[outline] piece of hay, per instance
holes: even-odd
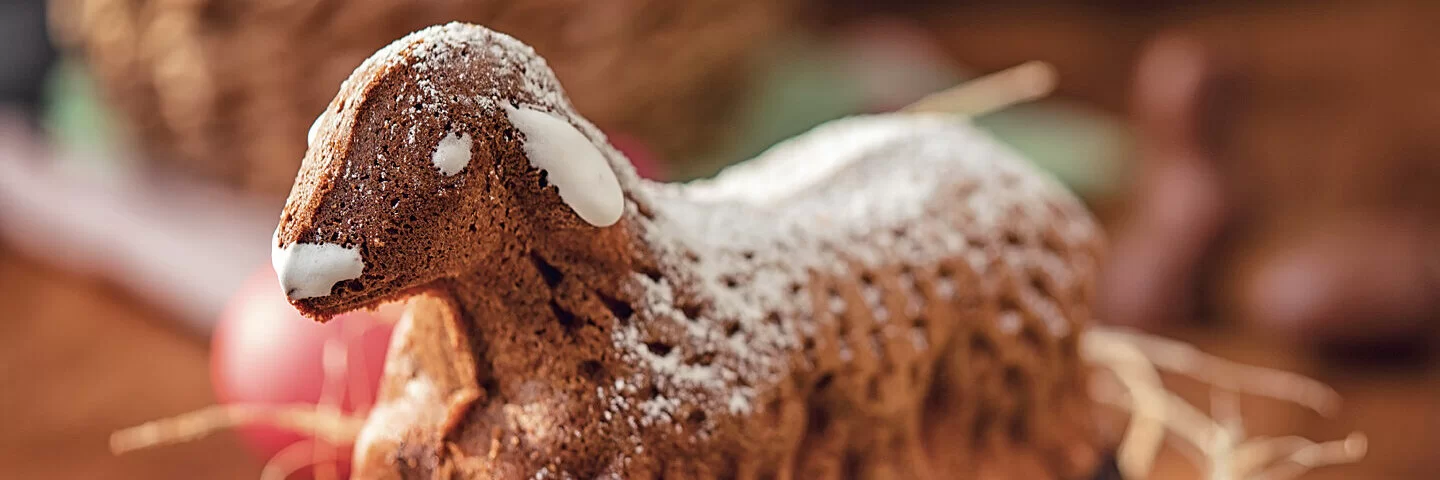
[[[1355,462],[1364,457],[1368,444],[1363,434],[1354,433],[1342,440],[1319,443],[1300,437],[1246,438],[1237,419],[1223,424],[1165,389],[1156,368],[1204,381],[1223,391],[1248,394],[1292,402],[1324,414],[1333,413],[1339,406],[1339,394],[1317,381],[1286,372],[1237,364],[1199,352],[1196,348],[1176,341],[1116,329],[1094,328],[1082,338],[1082,355],[1085,360],[1112,373],[1113,378],[1097,375],[1090,391],[1095,400],[1131,413],[1131,424],[1116,456],[1121,473],[1128,479],[1145,479],[1161,446],[1150,429],[1155,421],[1182,441],[1182,453],[1188,454],[1207,480],[1263,480],[1293,478],[1316,467]],[[1146,429],[1137,431],[1137,424]]]
[[[957,86],[931,94],[903,108],[901,112],[939,112],[974,117],[1001,110],[1020,103],[1045,97],[1051,93],[1057,84],[1057,73],[1052,65],[1039,61],[1033,61],[974,79]]]
[[[340,459],[335,453],[335,446],[321,442],[310,440],[304,440],[292,444],[280,450],[265,464],[261,471],[259,480],[285,480],[295,473],[307,467],[314,467],[314,480],[338,480],[339,476],[335,463]]]
[[[337,448],[353,444],[364,424],[365,416],[363,411],[353,415],[346,415],[339,409],[347,392],[354,396],[354,375],[349,375],[347,344],[331,339],[324,344],[322,352],[323,383],[318,404],[270,405],[242,404],[216,405],[170,418],[158,420],[116,432],[110,438],[110,448],[115,454],[196,440],[221,430],[243,426],[270,426],[309,436],[314,439],[294,443],[277,452],[262,469],[261,480],[283,480],[299,469],[314,466],[316,480],[331,480],[340,478],[335,464],[339,459]],[[345,332],[357,336],[364,332]],[[302,458],[307,451],[311,458]]]
[[[346,445],[353,442],[363,424],[363,418],[341,414],[338,409],[308,404],[282,405],[229,404],[211,406],[195,411],[117,431],[110,437],[110,449],[118,455],[138,450],[198,440],[221,430],[243,426],[269,426],[304,434],[338,445]]]

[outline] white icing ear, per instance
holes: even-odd
[[[272,263],[283,290],[289,299],[294,300],[328,296],[336,283],[361,277],[365,264],[357,248],[348,248],[334,244],[294,243],[282,247],[277,244],[272,247]]]
[[[616,176],[610,165],[598,148],[569,122],[550,113],[526,107],[515,108],[506,103],[504,107],[512,124],[525,134],[524,149],[532,166],[546,171],[548,180],[556,185],[562,198],[580,218],[595,226],[604,227],[617,223],[624,211],[624,196]]]
[[[328,111],[328,110],[319,114],[310,127],[307,134],[307,145],[313,145],[317,136],[319,128]]]
[[[441,138],[432,156],[432,161],[443,175],[450,176],[460,172],[471,161],[473,141],[469,133],[458,134],[454,133],[449,133]]]

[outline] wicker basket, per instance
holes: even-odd
[[[670,159],[699,149],[725,131],[736,96],[743,92],[751,55],[784,27],[793,9],[793,0],[560,0],[498,1],[427,0],[422,2],[354,0],[53,0],[52,24],[61,45],[85,56],[105,96],[153,164],[248,190],[280,196],[288,192],[304,150],[307,127],[336,92],[340,82],[370,53],[410,31],[451,20],[484,24],[530,43],[551,62],[580,111],[603,128],[630,132]]]

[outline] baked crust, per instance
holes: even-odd
[[[593,126],[574,111],[544,61],[515,39],[473,25],[452,24],[419,31],[379,51],[352,75],[321,119],[275,236],[277,249],[301,243],[336,245],[358,253],[364,273],[334,284],[329,294],[292,301],[316,319],[421,293],[396,332],[379,399],[357,446],[356,478],[1090,478],[1104,449],[1092,423],[1077,339],[1087,324],[1101,235],[1089,213],[1065,189],[963,119],[917,113],[859,117],[826,124],[710,181],[668,186],[643,181]],[[598,227],[581,219],[525,146],[553,140],[517,126],[505,112],[520,108],[543,112],[572,126],[605,159],[623,189],[624,213],[616,224]],[[431,161],[442,138],[463,135],[472,140],[468,163],[450,175]]]

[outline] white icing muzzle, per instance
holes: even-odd
[[[272,247],[272,263],[282,288],[290,300],[298,300],[329,295],[335,283],[360,278],[365,265],[358,248],[349,248],[334,244],[294,243],[282,247],[276,244]]]

